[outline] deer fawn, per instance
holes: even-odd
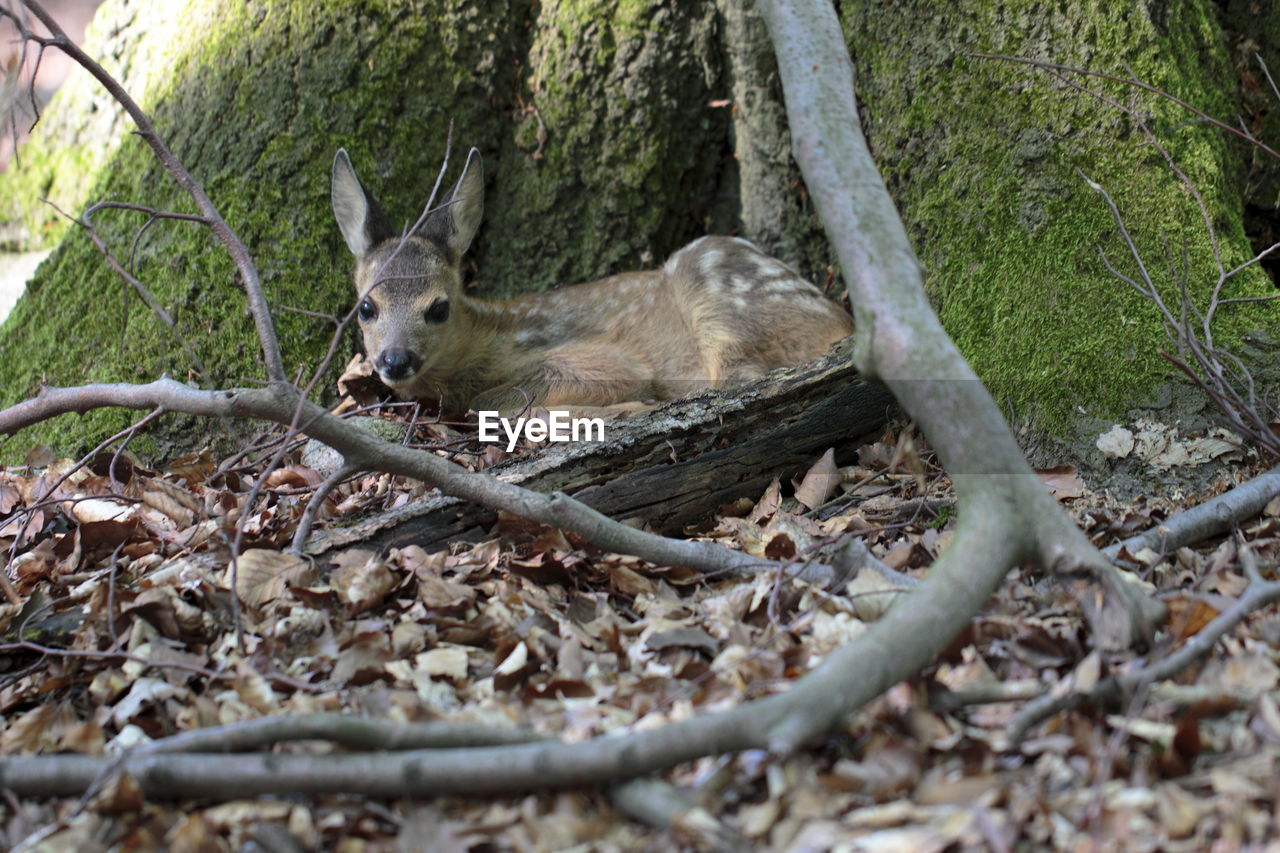
[[[483,178],[479,152],[472,148],[462,174],[440,207],[429,214],[417,232],[402,239],[355,173],[345,150],[338,150],[333,166],[331,202],[339,228],[356,260],[354,278],[360,302],[357,311],[366,351],[381,379],[402,399],[438,399],[445,411],[485,410],[518,411],[531,402],[547,408],[673,399],[695,390],[747,382],[775,368],[814,359],[852,331],[852,319],[792,268],[768,256],[744,239],[708,235],[675,252],[660,270],[619,274],[597,281],[498,302],[485,302],[465,294],[460,263],[480,224],[483,206]]]

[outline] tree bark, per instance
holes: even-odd
[[[480,293],[500,297],[655,264],[693,236],[734,231],[761,243],[823,285],[834,260],[789,154],[776,68],[757,17],[741,4],[557,4],[510,0],[430,0],[416,5],[200,0],[183,5],[106,0],[87,48],[120,75],[253,252],[278,322],[286,372],[315,365],[333,326],[285,307],[338,314],[352,304],[348,256],[327,209],[328,165],[337,146],[347,146],[399,222],[416,214],[435,173],[450,120],[459,146],[479,145],[487,161],[486,218],[471,259]],[[1194,258],[1205,246],[1199,214],[1122,115],[1038,71],[973,57],[975,51],[1023,54],[1139,74],[1229,118],[1238,92],[1211,0],[1184,0],[1158,7],[1134,2],[1025,8],[1017,4],[841,4],[842,38],[859,63],[869,142],[928,270],[930,297],[977,374],[1021,414],[1060,422],[1082,406],[1098,417],[1119,413],[1169,371],[1153,352],[1165,341],[1158,320],[1098,264],[1095,246],[1113,239],[1107,213],[1074,173],[1079,166],[1111,189],[1145,246],[1188,244]],[[147,309],[122,309],[118,282],[83,235],[71,234],[48,262],[0,335],[0,405],[33,393],[39,382],[146,381],[164,371],[186,377],[189,361]],[[72,213],[102,197],[191,210],[164,185],[143,146],[86,78],[58,94],[17,166],[0,183],[0,241],[45,242],[66,232],[45,197]],[[162,222],[149,228],[136,249],[136,268],[208,368],[204,385],[246,383],[259,371],[235,270],[196,226]],[[1239,158],[1209,132],[1155,102],[1144,104],[1178,137],[1174,150],[1200,181],[1229,257],[1243,247],[1234,182]],[[30,435],[29,440],[88,447],[124,426],[115,413],[95,413]],[[177,455],[210,436],[177,419],[132,447],[147,456]],[[145,217],[115,212],[97,219],[106,239],[124,257]],[[1266,306],[1238,306],[1224,320],[1236,329],[1275,323]]]
[[[290,308],[340,316],[352,305],[351,260],[329,212],[329,168],[335,149],[345,145],[397,224],[414,219],[426,200],[452,125],[455,150],[480,147],[487,177],[484,226],[465,263],[481,296],[504,297],[654,265],[698,235],[735,230],[733,204],[721,196],[722,164],[729,161],[729,111],[707,106],[719,93],[722,64],[713,4],[543,4],[520,0],[430,0],[418,4],[193,0],[185,5],[106,0],[85,51],[105,57],[254,253],[275,317],[288,375],[315,368],[334,325]],[[190,361],[148,309],[121,307],[120,284],[88,240],[40,199],[47,198],[74,216],[102,197],[190,212],[190,204],[159,176],[147,150],[99,89],[73,83],[53,101],[14,173],[0,184],[0,239],[41,242],[66,236],[0,333],[0,406],[33,394],[40,383],[145,381],[163,372],[188,377]],[[191,379],[208,387],[243,384],[258,376],[260,349],[242,315],[243,291],[236,272],[200,228],[182,223],[156,222],[133,244],[146,216],[113,211],[95,218],[104,239],[152,290],[209,370]],[[191,420],[173,419],[131,446],[147,458],[175,455],[223,436]],[[122,428],[117,413],[97,412],[30,435],[72,452]]]
[[[1093,625],[1096,643],[1108,648],[1149,639],[1164,610],[1123,579],[1064,513],[1035,477],[990,395],[941,326],[926,297],[922,270],[859,126],[852,65],[833,10],[825,0],[764,0],[761,5],[778,56],[796,157],[842,265],[856,319],[855,360],[865,376],[882,379],[930,440],[955,484],[961,511],[954,543],[936,561],[924,583],[870,630],[867,640],[874,646],[879,637],[913,637],[904,631],[917,617],[903,613],[926,602],[941,612],[936,636],[950,638],[968,620],[1016,561],[1030,558],[1065,576],[1088,578],[1074,589]],[[904,676],[925,663],[939,647],[922,637],[882,664],[886,675]],[[831,713],[824,725],[832,725],[851,692],[829,691],[812,699]],[[818,730],[813,717],[784,725],[791,743]],[[1105,590],[1100,603],[1090,581]],[[967,601],[955,595],[961,584],[967,589]]]
[[[658,533],[672,534],[739,498],[758,496],[773,479],[804,472],[827,448],[836,448],[839,462],[882,427],[894,403],[884,386],[861,380],[846,355],[833,355],[814,363],[774,375],[746,388],[707,393],[607,426],[606,442],[556,444],[535,456],[501,464],[489,472],[505,481],[541,492],[563,491],[611,518],[640,520]],[[342,547],[381,548],[416,544],[427,547],[485,536],[497,518],[494,509],[439,495],[347,525],[313,533],[305,551],[316,556]]]

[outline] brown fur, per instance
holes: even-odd
[[[439,399],[446,410],[520,410],[528,402],[551,408],[672,399],[694,391],[748,382],[775,368],[814,359],[853,330],[850,317],[792,269],[739,238],[704,237],[676,252],[660,270],[615,275],[606,279],[495,303],[472,298],[463,291],[459,262],[479,224],[482,183],[475,149],[446,206],[433,213],[417,234],[403,241],[385,227],[385,217],[357,180],[343,151],[335,159],[333,201],[340,227],[356,257],[356,287],[371,316],[361,322],[366,349],[380,375],[402,399]],[[442,300],[448,302],[447,319],[426,316]]]

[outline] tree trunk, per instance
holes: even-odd
[[[1177,283],[1167,271],[1187,259],[1189,292],[1202,308],[1216,277],[1208,231],[1193,199],[1130,116],[1075,87],[1086,86],[1136,110],[1203,194],[1228,270],[1253,254],[1242,227],[1240,150],[1228,136],[1168,101],[1116,82],[1066,75],[973,55],[1006,54],[1138,78],[1235,125],[1237,84],[1215,2],[1179,0],[1171,3],[962,4],[839,4],[847,44],[856,64],[863,122],[874,154],[926,271],[928,291],[945,327],[986,385],[1022,419],[1034,417],[1062,432],[1078,406],[1093,427],[1147,400],[1171,372],[1156,352],[1169,346],[1154,306],[1110,275],[1098,256],[1099,246],[1128,274],[1134,268],[1107,208],[1079,173],[1097,181],[1113,195],[1172,304],[1177,304]],[[1275,305],[1251,305],[1220,317],[1218,332],[1223,343],[1259,326],[1277,327]],[[1233,284],[1230,295],[1247,296],[1275,291],[1256,267]],[[1203,395],[1179,379],[1173,407],[1183,417]]]
[[[497,297],[655,264],[686,241],[705,232],[742,232],[824,285],[836,266],[791,160],[776,74],[758,19],[739,4],[631,4],[440,0],[416,3],[274,2],[160,4],[106,0],[88,48],[121,74],[254,252],[273,304],[289,373],[316,365],[333,327],[287,308],[338,313],[350,306],[349,259],[328,209],[328,167],[335,148],[346,146],[399,223],[417,213],[437,169],[451,120],[457,153],[476,143],[487,160],[486,219],[471,258],[478,292]],[[869,140],[928,271],[931,300],[976,371],[1017,414],[1058,429],[1081,408],[1097,418],[1117,415],[1170,374],[1155,352],[1166,340],[1153,311],[1105,272],[1094,247],[1116,248],[1114,224],[1075,168],[1104,183],[1117,198],[1139,240],[1166,269],[1161,240],[1189,251],[1192,291],[1203,296],[1206,243],[1200,214],[1127,116],[1035,70],[973,56],[974,51],[1027,55],[1141,77],[1223,117],[1234,116],[1240,89],[1210,0],[1184,0],[1156,7],[1134,1],[1115,4],[843,4],[842,25],[860,76]],[[102,198],[189,209],[102,95],[81,80],[57,95],[13,174],[0,181],[3,240],[21,246],[66,237],[0,333],[0,405],[29,395],[39,383],[150,379],[163,371],[188,377],[192,363],[160,322],[124,290],[83,234],[68,231],[42,197],[73,213]],[[204,387],[257,381],[261,369],[233,269],[198,225],[154,224],[133,247],[142,216],[114,211],[97,219],[112,248],[135,265],[207,368]],[[1239,153],[1169,105],[1108,84],[1102,88],[1144,113],[1203,192],[1229,264],[1247,252],[1236,185]],[[97,412],[28,435],[70,452],[122,427],[119,413]],[[165,456],[213,437],[175,418],[134,451]],[[1237,305],[1224,317],[1224,335],[1275,322],[1274,305]],[[1255,269],[1229,295],[1258,294],[1268,285]]]
[[[736,187],[726,184],[732,159],[729,109],[707,106],[724,92],[716,7],[431,0],[421,3],[274,2],[159,4],[107,0],[86,50],[124,63],[123,79],[255,254],[275,312],[289,372],[317,364],[333,326],[285,308],[340,313],[352,304],[351,261],[329,212],[329,166],[336,148],[346,146],[397,224],[415,218],[438,171],[451,121],[456,155],[476,144],[486,158],[486,221],[469,259],[478,293],[494,297],[564,285],[657,263],[697,235],[736,228]],[[67,235],[0,334],[0,404],[32,394],[40,378],[58,384],[147,378],[164,371],[186,377],[191,365],[151,312],[135,304],[126,316],[119,308],[121,286],[84,235],[69,231],[41,196],[76,214],[92,199],[108,198],[188,210],[124,120],[83,80],[58,95],[23,157],[19,180],[0,182],[0,215],[14,244],[40,242],[53,233]],[[149,228],[133,254],[137,269],[206,365],[205,387],[252,382],[258,375],[256,349],[231,267],[201,229],[186,223],[160,223]],[[102,412],[32,435],[70,450],[121,427],[117,413]],[[96,218],[112,247],[127,260],[142,216],[109,211]],[[150,452],[168,453],[210,437],[188,421],[159,434]]]

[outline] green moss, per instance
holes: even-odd
[[[472,253],[484,293],[507,294],[590,278],[664,254],[702,230],[684,211],[714,187],[714,162],[722,150],[726,128],[702,123],[709,83],[704,63],[713,12],[661,9],[641,2],[548,4],[484,0],[211,2],[147,10],[109,0],[100,12],[100,32],[122,34],[88,44],[92,54],[123,57],[125,82],[255,256],[291,376],[312,369],[329,345],[333,325],[287,308],[338,314],[350,306],[350,260],[329,212],[329,171],[335,149],[345,146],[396,222],[415,219],[436,176],[451,120],[454,125],[453,178],[467,148],[477,144],[485,154],[488,190],[486,224]],[[146,381],[166,372],[212,388],[262,381],[259,349],[236,272],[208,231],[187,223],[161,222],[150,227],[136,249],[135,267],[208,369],[197,376],[170,332],[110,272],[84,234],[70,233],[0,332],[0,404],[32,394],[41,380],[60,386],[95,381]],[[59,206],[78,212],[89,199],[113,198],[192,213],[192,206],[122,119],[114,123],[114,142],[70,145],[62,128],[76,127],[105,96],[89,88],[65,91],[45,117],[45,135],[24,149],[20,181],[3,181],[0,202],[35,198],[52,181]],[[131,414],[97,412],[24,433],[12,451],[45,441],[70,454],[127,425]],[[170,419],[152,435],[160,453],[215,439],[225,427]],[[132,213],[102,212],[95,219],[107,243],[124,258],[144,218]],[[48,222],[0,207],[11,235],[49,228]],[[611,34],[573,49],[565,35],[583,26]],[[539,114],[543,125],[531,151],[528,121]],[[673,72],[649,73],[658,62],[673,62]],[[339,367],[355,343],[341,345]]]
[[[1154,305],[1108,273],[1098,255],[1099,246],[1122,272],[1137,273],[1102,198],[1076,173],[1078,168],[1111,192],[1152,273],[1165,283],[1165,299],[1178,299],[1168,268],[1187,254],[1189,285],[1203,305],[1216,274],[1210,241],[1195,202],[1129,116],[1032,68],[965,55],[974,52],[1029,56],[1125,76],[1129,72],[1218,116],[1232,115],[1226,96],[1233,84],[1221,36],[1207,2],[1184,0],[1157,8],[1098,2],[1051,8],[1028,2],[906,7],[893,11],[848,7],[845,31],[859,70],[864,116],[877,155],[928,272],[928,286],[944,324],[984,381],[1017,412],[1037,411],[1043,426],[1060,429],[1080,406],[1096,414],[1117,414],[1171,373],[1155,351],[1168,343]],[[1191,122],[1191,117],[1168,102],[1107,81],[1070,77],[1136,110],[1199,189],[1210,212],[1228,269],[1249,257],[1234,180],[1240,165],[1219,132]],[[1224,313],[1219,330],[1226,339],[1260,323],[1265,309],[1239,308]],[[1254,270],[1232,284],[1232,295],[1261,294],[1270,284]]]
[[[73,73],[41,116],[32,141],[22,147],[0,183],[0,248],[22,250],[54,246],[69,229],[68,220],[58,214],[46,199],[72,215],[79,213],[102,167],[114,157],[127,121],[120,110],[106,108],[107,98],[100,85],[85,72]],[[158,79],[144,70],[162,61],[166,30],[176,24],[171,10],[167,13],[157,4],[136,4],[104,11],[89,28],[90,41],[120,26],[130,33],[119,40],[120,50],[129,52],[131,61],[120,72],[119,54],[103,56],[104,65],[125,79],[129,91],[140,103],[147,104]],[[146,42],[132,33],[152,30],[158,37]],[[25,104],[16,120],[29,121]],[[91,110],[79,105],[93,104]]]
[[[958,510],[953,506],[942,506],[937,509],[936,516],[923,524],[924,527],[940,530],[946,527],[950,521],[958,516]]]
[[[415,218],[435,178],[451,120],[455,128],[451,180],[470,145],[486,158],[486,217],[468,265],[482,294],[502,297],[652,264],[695,235],[734,227],[725,215],[725,181],[731,182],[730,111],[707,106],[726,95],[715,5],[591,0],[252,0],[246,3],[130,4],[107,0],[94,53],[107,56],[254,254],[275,313],[288,370],[309,371],[329,344],[332,324],[285,308],[338,314],[350,305],[349,258],[328,211],[329,170],[335,148],[343,146],[397,223]],[[1154,270],[1166,271],[1163,239],[1190,259],[1192,286],[1203,295],[1209,256],[1197,209],[1128,118],[1036,70],[967,56],[973,50],[1023,54],[1136,75],[1222,116],[1235,85],[1209,0],[1150,5],[1095,2],[1054,6],[1021,2],[843,4],[871,142],[930,274],[929,287],[945,323],[982,376],[1020,413],[1033,406],[1051,424],[1084,405],[1098,412],[1119,410],[1167,373],[1154,351],[1165,339],[1150,306],[1105,272],[1094,246],[1131,270],[1105,206],[1074,172],[1078,167],[1112,191]],[[197,377],[168,329],[124,289],[83,234],[70,233],[0,332],[0,404],[27,396],[39,384],[152,379],[163,370],[213,388],[262,380],[258,348],[235,272],[206,229],[166,221],[146,230],[134,264],[209,369]],[[16,173],[0,183],[0,240],[29,245],[58,235],[50,210],[35,200],[46,194],[66,210],[80,211],[88,199],[110,198],[187,211],[192,207],[123,121],[110,120],[101,92],[87,85],[61,93]],[[1098,84],[1141,112],[1204,194],[1229,266],[1245,256],[1234,185],[1239,163],[1220,137],[1166,104],[1121,87]],[[16,452],[38,440],[71,453],[126,425],[132,414],[97,412],[10,441]],[[807,216],[785,223],[794,255],[820,282],[829,253]],[[103,237],[124,258],[142,221],[135,213],[105,212],[97,217]],[[171,419],[154,436],[157,453],[204,442],[212,427]],[[1223,333],[1267,324],[1274,306],[1235,306],[1224,316]],[[1260,274],[1236,282],[1234,294],[1261,292]],[[779,209],[808,210],[791,197]]]

